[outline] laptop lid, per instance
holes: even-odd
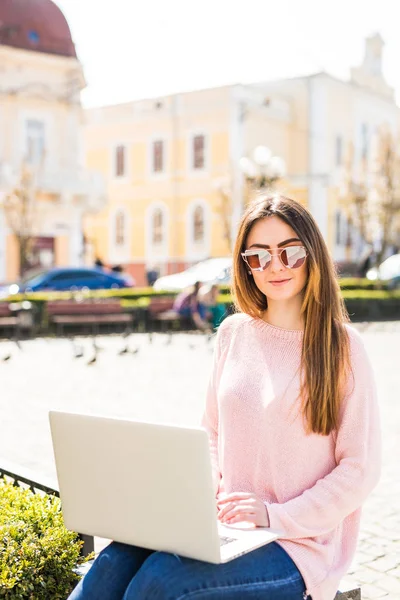
[[[207,432],[202,429],[150,423],[87,415],[51,411],[49,414],[62,508],[66,527],[81,533],[94,535],[157,550],[162,550],[213,562],[220,562],[219,540]]]

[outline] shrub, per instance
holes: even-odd
[[[64,526],[59,499],[49,495],[35,494],[28,489],[17,487],[0,479],[0,598],[16,600],[65,600],[76,584],[79,578],[74,571],[75,567],[86,560],[79,556],[82,542],[77,539],[77,534],[69,531]]]
[[[388,290],[388,283],[384,281],[376,280],[372,281],[365,278],[339,278],[339,283],[342,290]]]
[[[394,290],[396,291],[378,290],[370,290],[366,289],[364,290],[358,289],[360,290],[343,290],[342,295],[345,300],[349,300],[368,301],[376,300],[383,301],[400,301],[400,291]]]

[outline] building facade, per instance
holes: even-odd
[[[207,257],[228,255],[240,216],[249,194],[249,188],[239,166],[240,158],[251,155],[256,146],[265,145],[285,161],[286,173],[277,188],[307,204],[316,218],[335,259],[340,262],[356,260],[364,244],[339,201],[347,168],[356,178],[360,159],[373,160],[373,141],[381,126],[386,125],[396,136],[400,112],[395,102],[393,91],[385,82],[382,75],[382,40],[379,35],[367,39],[363,64],[352,72],[349,81],[342,81],[323,72],[304,77],[246,85],[235,85],[116,105],[87,111],[85,134],[86,167],[102,171],[106,180],[108,203],[101,213],[85,220],[85,229],[93,254],[109,264],[122,264],[141,283],[145,283],[145,272],[155,268],[162,274],[175,272]]]
[[[83,113],[80,101],[80,92],[86,85],[81,64],[77,57],[67,22],[58,7],[49,0],[3,0],[0,4],[0,281],[10,281],[19,277],[21,269],[20,237],[28,239],[25,270],[56,265],[78,265],[83,262],[85,251],[83,220],[87,214],[101,208],[105,202],[105,190],[102,175],[85,169],[82,141]]]

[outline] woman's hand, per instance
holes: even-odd
[[[237,493],[225,494],[219,495],[217,499],[218,519],[223,523],[228,524],[232,524],[244,521],[262,527],[269,527],[269,520],[266,507],[262,500],[252,493],[238,492]]]

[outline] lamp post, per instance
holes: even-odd
[[[284,160],[278,156],[273,156],[271,150],[265,146],[257,146],[253,152],[252,159],[246,157],[242,157],[239,162],[240,168],[246,180],[247,184],[256,189],[273,188],[276,182],[284,177],[286,173],[286,166]]]

